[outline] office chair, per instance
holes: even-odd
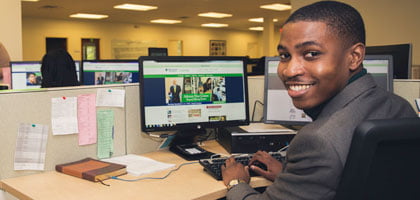
[[[367,199],[371,200],[402,199],[420,199],[420,118],[372,120],[364,122],[357,127],[355,131],[345,166],[335,199],[338,200],[358,200]]]

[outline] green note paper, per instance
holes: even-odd
[[[98,133],[97,144],[97,155],[99,159],[108,158],[112,156],[114,149],[113,145],[114,123],[114,111],[112,110],[97,110],[97,129]]]

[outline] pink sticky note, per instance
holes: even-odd
[[[10,67],[4,67],[6,68],[1,68],[1,69],[3,73],[3,83],[8,85],[8,88],[11,89],[11,71]]]

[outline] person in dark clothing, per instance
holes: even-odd
[[[72,86],[76,86],[80,85],[77,78],[76,68],[74,60],[71,56],[66,50],[62,49],[57,49],[59,50],[54,50],[49,52],[43,57],[42,62],[41,69],[42,79],[41,88],[57,87]]]

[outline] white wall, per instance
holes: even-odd
[[[227,56],[242,56],[249,55],[248,49],[249,44],[255,43],[260,44],[262,39],[261,32],[224,30],[222,29],[191,28],[167,25],[140,25],[137,27],[131,24],[90,21],[52,20],[53,19],[30,18],[23,18],[23,60],[40,60],[45,52],[45,37],[63,37],[68,38],[68,50],[74,59],[80,59],[81,55],[81,38],[100,38],[101,59],[111,59],[111,40],[118,40],[147,41],[161,41],[161,43],[166,43],[170,40],[183,40],[183,55],[188,56],[209,55],[209,40],[227,40]],[[250,55],[252,57],[261,57],[262,47],[258,47],[257,55]]]
[[[0,42],[2,42],[10,55],[11,59],[18,60],[22,59],[22,33],[21,8],[21,4],[20,0],[0,0],[0,25],[1,29],[0,34]]]

